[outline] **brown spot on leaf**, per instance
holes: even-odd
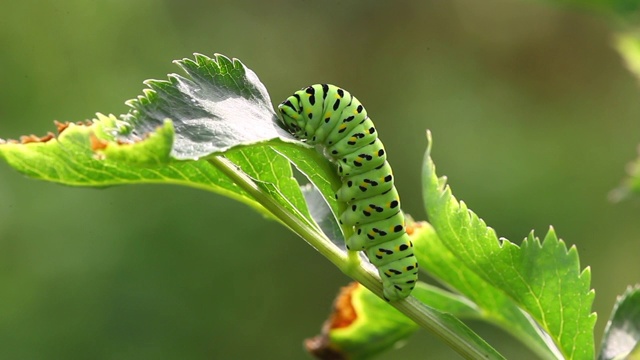
[[[21,136],[20,139],[20,143],[22,144],[37,143],[44,143],[50,140],[55,138],[55,135],[51,132],[50,132],[45,135],[41,137],[32,134],[30,135]]]
[[[6,144],[4,143],[15,144],[45,143],[57,137],[53,132],[49,132],[43,136],[38,136],[33,134],[20,136],[20,140],[8,139],[0,139],[0,144]],[[64,123],[53,120],[56,127],[58,134],[62,133],[66,129],[67,129],[70,123],[65,121]],[[88,121],[84,123],[77,123],[83,125],[90,124],[92,122]]]
[[[56,127],[59,134],[63,132],[66,128],[67,129],[70,124],[69,122],[65,122],[63,123],[56,120],[54,120],[54,123]]]
[[[94,151],[100,150],[104,150],[107,146],[108,144],[109,143],[105,140],[100,139],[93,133],[90,134],[90,139],[91,149]]]

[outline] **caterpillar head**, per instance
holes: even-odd
[[[302,113],[302,107],[300,106],[299,99],[294,96],[291,96],[288,98],[278,106],[280,112],[282,117],[283,123],[286,129],[297,138],[306,138],[305,129],[304,131],[305,120],[301,113]]]

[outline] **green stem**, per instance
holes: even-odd
[[[305,240],[346,274],[359,282],[371,291],[382,297],[382,286],[378,277],[361,266],[353,266],[353,262],[345,252],[337,247],[321,232],[287,210],[264,191],[248,176],[229,160],[220,156],[216,156],[207,160],[226,175],[261,204],[286,226]],[[496,352],[488,352],[489,345],[467,328],[469,334],[461,334],[460,330],[462,323],[456,318],[448,314],[440,313],[428,307],[412,296],[407,299],[391,303],[390,304],[421,326],[439,337],[453,349],[466,359],[505,359]]]

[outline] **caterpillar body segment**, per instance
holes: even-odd
[[[373,223],[384,220],[400,212],[399,206],[398,193],[394,187],[391,190],[383,194],[375,196],[375,198],[367,198],[348,202],[349,206],[339,217],[343,224],[348,225],[355,226],[366,223]]]
[[[400,207],[400,200],[393,182],[392,169],[387,161],[385,149],[370,118],[361,103],[347,91],[333,85],[317,84],[298,90],[278,106],[285,127],[296,137],[305,141],[309,144],[322,146],[325,156],[336,164],[338,173],[344,183],[335,195],[337,200],[347,204],[345,211],[339,215],[341,223],[354,228],[354,234],[346,240],[347,249],[365,252],[370,262],[377,268],[383,283],[383,294],[388,301],[396,301],[407,297],[413,289],[418,278],[418,264],[413,252],[413,244],[406,232],[404,215]]]
[[[401,211],[398,213],[387,219],[387,221],[380,225],[380,222],[376,222],[359,225],[352,236],[347,241],[347,245],[348,249],[358,251],[363,251],[370,247],[385,243],[393,239],[398,238],[399,234],[405,233],[404,226],[399,224],[404,223],[404,216]]]
[[[392,171],[388,162],[385,162],[381,168],[368,171],[358,175],[351,176],[348,180],[344,182],[342,186],[336,193],[336,199],[344,202],[348,202],[361,199],[368,198],[375,195],[379,195],[388,191],[394,188]]]

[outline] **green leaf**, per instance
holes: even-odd
[[[473,302],[479,317],[502,328],[522,341],[543,358],[552,359],[559,358],[555,345],[549,342],[546,337],[541,334],[537,325],[531,318],[519,308],[517,304],[502,291],[494,287],[470,269],[444,245],[431,225],[425,222],[413,224],[413,232],[411,236],[415,246],[415,254],[418,259],[421,268],[450,288],[464,295]],[[442,307],[431,302],[426,303],[442,311],[451,312]]]
[[[271,146],[265,145],[261,145],[230,150],[224,156],[230,160],[246,174],[255,180],[256,184],[266,191],[283,206],[286,211],[297,214],[299,218],[307,220],[309,225],[317,227],[307,207],[305,198],[299,185],[293,175],[289,161],[274,150]]]
[[[167,122],[154,133],[147,134],[146,139],[132,144],[100,143],[94,152],[95,143],[105,132],[104,128],[111,129],[117,121],[114,117],[100,116],[89,125],[71,124],[56,137],[43,142],[18,143],[8,142],[0,145],[0,155],[17,170],[31,177],[67,185],[99,187],[128,184],[169,183],[195,187],[221,194],[248,204],[268,217],[275,218],[262,204],[240,187],[221,170],[206,160],[194,161],[174,161],[169,155],[174,134],[171,122]],[[257,184],[270,189],[272,195],[284,208],[306,222],[309,226],[317,227],[310,215],[297,182],[293,177],[289,161],[267,145],[231,150],[227,155]]]
[[[531,234],[519,247],[505,239],[498,240],[496,233],[462,203],[457,201],[445,179],[437,177],[431,155],[431,139],[425,157],[423,176],[424,197],[427,213],[443,244],[468,268],[489,284],[503,292],[535,319],[552,338],[564,356],[569,359],[589,359],[594,357],[593,329],[596,317],[591,311],[594,293],[590,288],[590,272],[588,268],[581,272],[576,248],[567,249],[563,241],[557,239],[552,228],[542,242]]]
[[[639,343],[640,337],[640,285],[627,288],[624,294],[618,297],[609,320],[606,327],[598,360],[625,359],[640,359]]]
[[[482,319],[482,310],[475,304],[465,297],[445,290],[435,286],[422,282],[418,282],[412,295],[428,306],[438,311],[450,314],[461,319]]]
[[[197,159],[226,151],[236,146],[254,144],[278,138],[296,141],[290,134],[278,126],[276,116],[266,89],[254,72],[247,68],[237,59],[232,60],[217,53],[214,59],[195,53],[195,60],[187,59],[174,61],[189,75],[189,79],[176,74],[169,75],[169,80],[149,80],[144,83],[150,88],[144,91],[144,95],[126,103],[133,109],[122,119],[129,125],[120,129],[118,134],[121,141],[136,141],[140,136],[152,132],[167,119],[172,119],[177,134],[170,154],[177,159]]]
[[[253,185],[260,186],[277,200],[284,210],[295,214],[309,225],[317,228],[309,213],[297,182],[293,177],[289,161],[268,145],[272,143],[283,144],[282,138],[292,137],[279,128],[267,92],[254,73],[238,61],[218,55],[215,60],[202,55],[196,55],[196,61],[186,59],[176,62],[190,75],[189,79],[172,74],[169,81],[150,81],[144,96],[129,102],[133,109],[120,120],[100,115],[91,123],[79,125],[72,124],[62,130],[58,139],[52,136],[39,141],[30,140],[26,143],[4,141],[0,146],[0,155],[19,171],[36,178],[77,186],[100,186],[140,183],[174,183],[206,189],[240,200],[274,218],[263,206],[209,161],[176,161],[175,158],[194,159],[213,156],[215,151],[227,151],[227,155],[252,179]],[[278,140],[266,141],[277,136]]]

